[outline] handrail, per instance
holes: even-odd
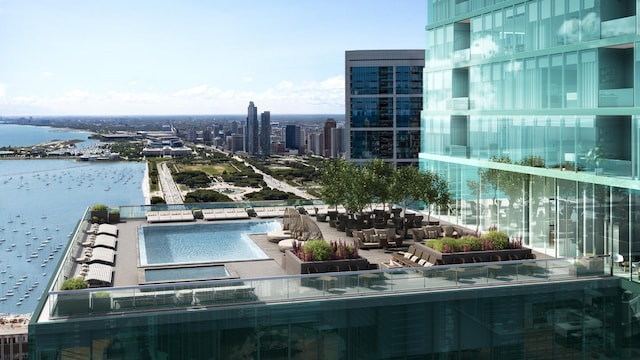
[[[326,273],[238,279],[230,279],[110,288],[97,288],[68,291],[49,291],[49,313],[52,320],[59,317],[132,312],[191,307],[231,305],[241,303],[293,301],[303,301],[316,298],[328,299],[350,296],[374,296],[394,292],[421,292],[428,290],[459,288],[477,288],[481,287],[570,280],[592,276],[608,277],[612,276],[605,267],[605,257],[590,257],[586,258],[564,258],[538,259],[434,266],[428,267],[401,267],[388,269]],[[106,307],[98,307],[102,298],[107,298]]]

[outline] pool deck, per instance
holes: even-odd
[[[140,266],[138,254],[138,226],[149,224],[143,219],[128,219],[117,224],[119,231],[116,253],[113,283],[113,287],[135,286],[144,283],[144,272]],[[278,249],[278,244],[268,241],[266,234],[255,234],[250,236],[254,241],[267,255],[270,259],[262,260],[223,262],[227,269],[232,275],[242,278],[258,278],[287,275],[282,265],[284,254]],[[352,238],[346,236],[344,232],[340,232],[329,226],[329,222],[317,222],[326,241],[337,240],[353,243]],[[378,264],[389,261],[390,257],[389,252],[381,249],[361,250],[359,254],[373,264]],[[194,224],[211,224],[221,222],[217,221],[198,220],[189,222],[154,223],[153,226],[170,226]],[[281,218],[265,219],[255,218],[240,220],[231,220],[226,222],[237,221],[241,222],[252,221],[265,221],[274,220],[281,221]],[[409,238],[405,242],[405,248],[413,242]]]

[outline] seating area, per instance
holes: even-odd
[[[391,254],[391,262],[399,265],[405,267],[425,267],[443,264],[436,257],[426,252],[419,248],[414,245],[410,245],[407,252],[398,252]]]
[[[496,262],[503,261],[536,259],[536,255],[532,253],[530,249],[525,248],[512,250],[483,251],[459,253],[451,253],[436,255],[436,253],[425,245],[420,243],[415,243],[409,246],[408,251],[404,252],[403,251],[397,252],[391,254],[391,262],[403,267],[423,267],[435,265],[442,265],[472,263]]]
[[[395,228],[383,228],[381,229],[372,228],[352,231],[354,241],[356,238],[360,249],[386,248],[402,246],[402,235],[397,235]]]
[[[75,271],[75,277],[79,277],[85,280],[93,287],[100,286],[111,286],[112,282],[116,257],[116,253],[118,230],[117,225],[105,224],[92,224],[87,232],[88,236],[80,245],[80,256],[74,259],[77,265]]]
[[[419,243],[429,239],[434,239],[446,237],[453,238],[458,238],[465,235],[465,231],[461,228],[459,228],[453,225],[424,225],[426,226],[417,227],[412,229],[412,237],[414,242]]]
[[[146,213],[146,218],[148,223],[167,222],[177,222],[194,221],[195,218],[191,210],[172,210],[168,211],[150,211]]]
[[[246,210],[243,208],[220,208],[218,209],[206,209],[202,210],[203,219],[208,221],[221,220],[229,220],[246,219],[250,217]]]
[[[255,207],[252,209],[256,212],[255,213],[258,218],[268,218],[283,217],[285,212],[286,206],[279,206],[277,207]]]

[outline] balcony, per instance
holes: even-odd
[[[466,49],[458,50],[453,52],[453,56],[452,59],[454,63],[457,62],[468,62],[470,58],[470,49]]]
[[[631,107],[634,105],[633,96],[633,88],[624,88],[622,89],[608,89],[599,91],[599,107]]]
[[[601,38],[608,38],[615,37],[623,35],[634,34],[636,33],[636,16],[631,16],[627,17],[611,20],[601,22]]]
[[[450,110],[469,110],[469,98],[467,97],[461,97],[457,98],[454,98],[447,100],[447,109]]]

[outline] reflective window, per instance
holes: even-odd
[[[371,159],[376,158],[389,159],[393,158],[393,131],[351,131],[351,159]]]
[[[422,108],[422,97],[397,97],[396,100],[396,127],[420,127],[420,115]]]
[[[422,94],[422,89],[423,85],[422,80],[422,73],[423,67],[419,66],[396,66],[396,94]]]
[[[351,105],[351,122],[350,126],[354,128],[363,127],[393,127],[393,100],[390,96],[386,98],[352,98]]]
[[[396,135],[396,158],[400,159],[404,159],[417,158],[420,148],[420,131],[398,131]]]
[[[351,95],[393,94],[393,67],[352,67],[350,76],[351,90]]]

